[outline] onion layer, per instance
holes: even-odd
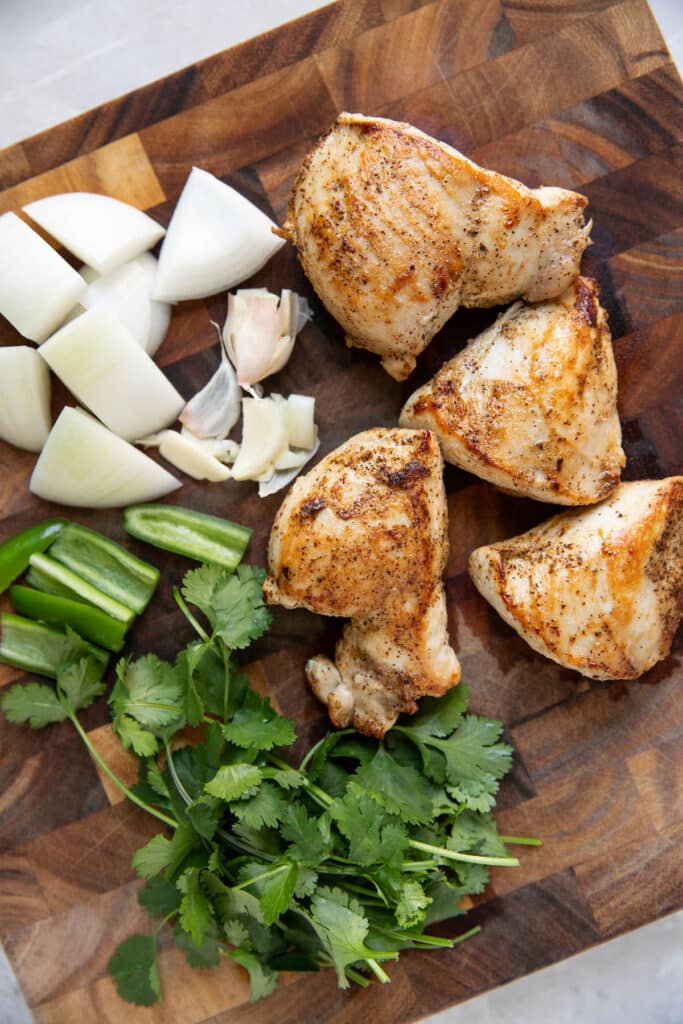
[[[46,242],[14,213],[9,212],[0,217],[0,311],[23,336],[36,343],[44,341],[63,321],[85,291],[86,285],[78,273]]]
[[[30,482],[30,490],[38,497],[64,505],[88,508],[107,508],[152,501],[178,488],[181,484],[173,476],[137,449],[120,438],[82,410],[66,407],[55,422],[36,464]]]
[[[0,347],[0,438],[20,448],[34,452],[40,451],[46,440],[50,430],[50,396],[51,392],[49,368],[36,349],[25,346]]]

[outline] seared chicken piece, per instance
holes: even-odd
[[[467,347],[443,366],[434,378],[411,396],[401,413],[400,424],[405,427],[427,427],[437,432],[445,459],[504,489],[551,503],[571,505],[592,504],[604,498],[617,486],[625,457],[621,447],[621,432],[617,409],[617,375],[605,310],[600,306],[594,281],[579,277],[559,298],[534,305],[514,304],[487,330],[469,342]]]
[[[347,332],[347,344],[381,354],[383,366],[392,377],[403,381],[415,367],[415,358],[460,306],[484,308],[521,297],[533,302],[561,294],[578,274],[581,256],[589,241],[590,224],[584,225],[585,196],[558,188],[530,189],[509,177],[479,167],[456,150],[407,124],[344,112],[303,162],[294,186],[283,232],[296,246],[304,269],[322,301]]]
[[[668,654],[683,611],[683,476],[654,481],[623,483],[607,500],[591,509],[561,513],[522,535],[475,550],[469,559],[469,572],[477,588],[496,610],[536,651],[595,680],[636,678]]]
[[[438,697],[460,680],[460,665],[448,641],[446,604],[442,575],[448,554],[446,497],[442,477],[443,463],[436,436],[427,430],[375,429],[355,435],[294,483],[277,514],[269,541],[269,575],[263,588],[267,601],[290,608],[301,607],[326,615],[351,617],[336,648],[335,663],[320,655],[308,660],[306,675],[315,695],[326,705],[333,724],[344,728],[350,721],[363,734],[382,737],[401,712],[415,713],[417,697],[427,694]]]

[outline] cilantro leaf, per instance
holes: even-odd
[[[507,856],[507,848],[498,834],[495,822],[490,814],[478,814],[465,810],[454,820],[446,845],[448,849],[461,852],[473,851],[492,856]]]
[[[254,1002],[272,993],[277,983],[277,974],[266,965],[262,964],[256,954],[239,946],[230,953],[231,958],[248,971],[250,983],[250,1000]]]
[[[183,596],[187,602],[194,605],[202,611],[213,627],[215,623],[213,612],[213,595],[219,581],[224,575],[230,575],[225,569],[216,564],[204,564],[199,567],[188,571],[183,578],[181,590]]]
[[[231,803],[230,809],[234,815],[252,829],[259,829],[265,827],[274,828],[282,818],[289,804],[275,785],[270,782],[264,782],[259,788],[255,795]]]
[[[409,879],[403,883],[401,894],[394,911],[397,923],[403,928],[409,928],[421,923],[424,919],[424,911],[430,905],[431,900],[417,880]]]
[[[124,999],[137,1005],[148,1006],[160,1000],[161,995],[158,976],[156,936],[135,934],[119,945],[109,961],[108,969],[116,983],[118,994]]]
[[[468,705],[469,693],[467,684],[461,683],[451,689],[444,695],[438,698],[426,697],[421,700],[419,710],[415,716],[411,718],[409,724],[400,726],[401,732],[414,738],[441,737],[449,736],[460,723]]]
[[[264,570],[250,565],[241,565],[232,573],[214,566],[203,566],[186,574],[182,588],[183,597],[190,603],[200,608],[211,624],[214,634],[222,639],[228,649],[233,650],[242,649],[264,633],[271,621],[271,614],[264,601],[262,587],[265,577]]]
[[[181,894],[175,884],[161,875],[149,879],[138,893],[138,902],[150,915],[165,917],[180,906]]]
[[[228,802],[235,800],[244,795],[257,786],[262,781],[262,774],[260,768],[247,764],[238,764],[234,765],[223,765],[212,778],[205,785],[205,791],[210,794]]]
[[[222,945],[215,922],[212,921],[209,926],[200,945],[195,944],[188,933],[178,921],[174,927],[173,936],[175,944],[186,953],[187,961],[191,967],[203,970],[217,966],[220,962]]]
[[[121,658],[116,667],[117,681],[110,699],[115,715],[128,715],[145,728],[158,731],[170,727],[178,727],[182,722],[183,715],[181,686],[176,672],[173,667],[152,653],[133,661]]]
[[[489,811],[494,805],[499,779],[510,769],[512,750],[507,744],[497,742],[502,731],[502,723],[470,714],[447,740],[434,739],[429,742],[443,752],[446,759],[447,788],[453,797],[475,811]]]
[[[210,902],[200,886],[200,871],[196,868],[191,868],[180,876],[177,881],[177,887],[184,894],[180,906],[180,923],[183,929],[187,932],[195,946],[201,947],[212,921],[211,908]]]
[[[336,970],[339,988],[347,988],[349,983],[344,970],[347,966],[358,961],[376,957],[377,953],[366,945],[365,941],[369,928],[369,922],[362,910],[360,903],[337,888],[331,889],[321,886],[311,900],[311,911],[314,919],[324,935],[326,944]]]
[[[101,680],[101,666],[91,655],[73,663],[59,667],[57,673],[57,689],[67,713],[73,714],[87,707],[106,690],[106,683]]]
[[[362,866],[378,863],[394,861],[400,858],[407,845],[408,837],[404,827],[396,820],[392,822],[373,797],[353,781],[348,787],[343,799],[336,801],[331,808],[331,813],[343,835],[349,840],[349,859]]]
[[[243,945],[248,949],[249,939],[249,933],[245,926],[238,920],[233,920],[226,923],[224,929],[227,940],[234,946],[239,946]]]
[[[229,724],[223,727],[223,735],[229,741],[241,747],[267,751],[274,747],[287,746],[295,741],[294,725],[290,720],[280,715],[272,706],[269,697],[262,698],[253,689],[249,689],[242,705],[234,714]]]
[[[274,923],[285,911],[289,907],[296,883],[298,874],[298,866],[294,863],[288,863],[281,866],[279,870],[269,878],[264,880],[260,896],[260,903],[263,919],[267,925]]]
[[[28,723],[31,727],[37,729],[42,728],[49,724],[65,720],[67,715],[54,690],[48,685],[35,682],[30,682],[25,684],[14,684],[7,689],[0,698],[0,708],[9,722],[17,724]]]
[[[186,813],[194,829],[203,839],[210,841],[216,832],[222,816],[222,809],[218,800],[207,797],[203,797],[186,807]]]
[[[294,890],[294,895],[298,900],[312,895],[315,890],[318,879],[317,873],[314,870],[299,864],[297,878]]]
[[[135,853],[131,862],[133,867],[141,877],[149,879],[168,869],[172,873],[176,871],[188,855],[198,844],[199,838],[193,828],[188,823],[180,823],[170,840],[159,834],[155,836]]]
[[[124,749],[131,751],[139,757],[144,758],[153,756],[159,750],[159,743],[154,734],[148,731],[132,718],[126,715],[114,715],[112,726],[122,743]]]
[[[358,768],[353,777],[356,782],[370,793],[379,804],[392,814],[411,824],[427,823],[433,818],[433,805],[429,783],[416,769],[399,764],[381,745],[369,763]]]
[[[263,777],[266,779],[271,779],[280,787],[287,790],[292,789],[299,788],[304,784],[305,778],[303,773],[293,768],[281,769],[273,769],[269,768],[263,770]]]
[[[224,882],[213,873],[206,871],[202,873],[201,880],[205,890],[211,897],[218,913],[225,923],[241,917],[254,918],[257,922],[262,923],[262,914],[259,899],[245,889],[239,889],[227,886]]]
[[[287,851],[289,856],[308,867],[317,867],[331,851],[331,841],[328,824],[323,820],[323,816],[317,819],[310,819],[305,804],[291,804],[282,817],[281,836],[290,843]]]

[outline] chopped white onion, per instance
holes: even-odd
[[[39,225],[81,260],[102,275],[154,246],[164,235],[163,227],[142,211],[126,203],[108,196],[89,192],[70,192],[43,198],[25,206],[24,211]]]
[[[310,308],[305,300],[290,290],[283,290],[280,298],[264,289],[242,289],[228,296],[228,310],[223,332],[223,338],[229,355],[236,369],[239,383],[245,388],[282,369],[291,355],[298,330],[310,317]]]
[[[277,226],[245,197],[206,171],[194,166],[179,198],[162,246],[154,295],[157,300],[169,302],[206,297],[231,288],[255,274],[284,243],[284,239],[273,234],[272,229]]]
[[[304,464],[307,459],[307,453],[303,450],[294,450],[289,448],[279,456],[274,465],[274,469],[278,471],[294,469],[298,469]]]
[[[205,387],[188,402],[179,417],[180,421],[195,435],[202,438],[225,438],[239,418],[240,412],[241,393],[233,367],[226,357],[221,343],[221,362],[218,368]]]
[[[158,367],[109,309],[98,306],[84,313],[66,325],[41,346],[40,353],[53,370],[79,400],[104,422],[112,431],[127,440],[132,441],[167,426],[175,420],[183,407],[185,401]]]
[[[288,470],[276,471],[268,480],[262,479],[259,482],[259,487],[258,491],[259,497],[264,498],[270,496],[290,484],[298,474],[300,470],[317,452],[320,446],[320,441],[316,440],[315,445],[304,453],[305,457],[303,462],[298,467]]]
[[[40,451],[46,440],[51,427],[50,406],[50,376],[48,367],[36,349],[25,346],[0,347],[0,438],[19,448],[34,452]]]
[[[155,500],[178,488],[181,484],[172,475],[130,444],[118,437],[83,410],[66,407],[55,422],[36,464],[30,483],[30,490],[38,497],[65,505],[88,508],[108,508]]]
[[[78,273],[46,242],[14,213],[10,212],[0,216],[0,311],[23,336],[36,343],[44,341],[63,321],[85,291],[86,285]]]
[[[317,429],[314,421],[315,409],[315,398],[310,396],[295,394],[290,394],[287,399],[285,412],[289,437],[289,443],[293,448],[310,449],[315,443],[317,435]]]
[[[288,435],[283,405],[277,403],[268,398],[246,398],[242,400],[243,436],[239,454],[233,466],[232,475],[237,480],[259,479],[288,447]]]
[[[220,482],[230,478],[231,472],[226,466],[188,436],[172,430],[165,430],[158,435],[160,439],[159,450],[161,456],[186,474],[197,480],[205,480],[213,482]]]
[[[142,347],[150,356],[154,356],[168,330],[171,312],[171,305],[151,299],[157,268],[157,260],[150,252],[144,252],[110,272],[101,276],[90,267],[83,267],[80,273],[89,286],[79,302],[86,309],[103,306],[111,310],[128,329]]]

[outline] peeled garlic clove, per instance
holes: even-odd
[[[288,448],[288,435],[283,405],[280,405],[268,398],[262,399],[246,398],[242,400],[243,436],[239,454],[233,466],[232,475],[237,480],[258,479],[278,458]]]
[[[293,481],[305,464],[309,462],[317,452],[320,446],[320,441],[316,440],[314,446],[305,453],[305,460],[299,467],[288,470],[276,471],[268,481],[262,480],[259,483],[259,497],[264,498],[273,494],[287,486]]]
[[[288,449],[282,453],[276,461],[274,466],[275,470],[280,471],[292,469],[299,469],[307,460],[309,454],[305,451],[295,451]]]
[[[162,431],[159,447],[160,455],[179,469],[196,480],[206,480],[212,482],[221,482],[230,478],[231,474],[229,469],[187,436],[172,430]]]
[[[11,211],[0,216],[0,314],[6,317],[21,335],[36,343],[44,341],[64,320],[86,290],[86,284],[77,272],[36,232]]]
[[[315,397],[296,394],[292,394],[287,397],[286,408],[286,417],[290,446],[295,448],[310,449],[315,443],[317,435],[317,429],[314,421],[315,407]]]

